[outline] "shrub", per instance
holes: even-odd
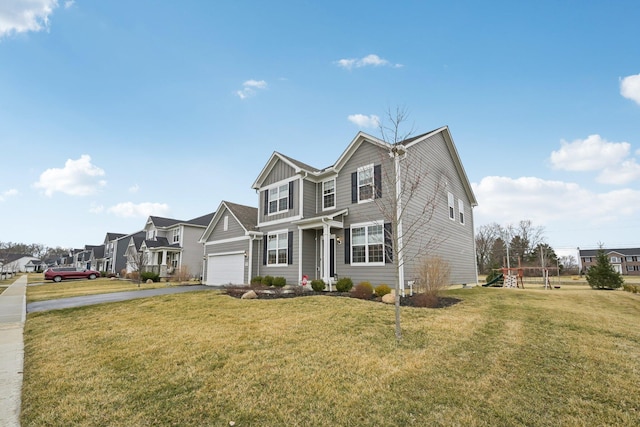
[[[422,293],[414,295],[414,302],[416,307],[421,307],[434,308],[438,307],[439,298],[437,294]]]
[[[373,294],[373,286],[368,282],[364,281],[357,284],[353,290],[351,291],[352,297],[362,299],[370,299]]]
[[[375,288],[375,292],[376,296],[381,297],[387,294],[391,293],[391,289],[388,285],[384,284],[381,284]]]
[[[640,293],[640,286],[638,285],[629,284],[625,283],[624,285],[623,283],[623,290],[629,292],[636,294],[634,293]]]
[[[142,272],[140,276],[142,281],[145,282],[150,279],[154,282],[159,282],[160,280],[159,274],[158,273],[150,272]]]
[[[173,281],[180,282],[184,282],[189,280],[190,276],[188,268],[189,267],[183,266],[178,269],[173,269],[173,273],[171,277],[172,282]]]
[[[107,275],[106,271],[100,271],[100,277],[107,277]]]
[[[323,292],[326,286],[326,285],[323,280],[319,279],[316,279],[311,281],[311,287],[314,291],[319,292]]]
[[[423,304],[418,306],[425,307],[433,307],[437,306],[437,302],[441,292],[449,285],[450,271],[449,264],[443,259],[437,256],[424,258],[418,265],[417,272],[417,277],[415,289],[417,294],[422,294],[425,296],[417,296],[416,301],[416,305]]]
[[[348,292],[352,289],[353,285],[353,281],[348,277],[343,277],[338,280],[336,284],[336,290],[339,292]]]
[[[589,268],[586,274],[586,278],[589,285],[594,289],[616,289],[622,287],[624,283],[622,276],[619,272],[615,271],[611,265],[608,257],[603,249],[599,249],[596,258],[596,264]]]
[[[267,275],[262,278],[262,284],[266,286],[272,286],[273,284],[273,280],[274,280],[273,276]]]
[[[283,287],[286,285],[286,279],[283,277],[274,277],[272,281],[272,285],[276,287],[282,288]]]
[[[255,285],[262,284],[262,280],[263,280],[262,276],[256,276],[252,278],[250,282],[251,285]]]

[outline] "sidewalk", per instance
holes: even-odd
[[[0,295],[0,426],[14,427],[19,426],[21,399],[21,391],[23,376],[23,365],[24,355],[23,332],[26,313],[26,295],[27,276],[23,275]]]

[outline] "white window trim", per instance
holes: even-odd
[[[289,183],[291,180],[284,182],[277,183],[279,184],[272,185],[266,188],[268,200],[267,207],[267,215],[270,216],[282,214],[288,212],[291,208],[289,205],[289,193],[288,195],[289,187]],[[277,205],[278,209],[272,213],[270,210],[270,206],[272,201],[270,193],[272,189],[277,188],[278,190],[278,196],[280,195],[280,188],[286,186],[287,188],[287,209],[280,210],[280,200],[285,197],[278,197],[277,200]]]
[[[265,235],[265,239],[267,239],[267,252],[266,267],[280,267],[288,265],[288,259],[290,247],[289,249],[288,244],[288,236],[289,230],[285,229],[283,230],[279,230],[270,232]],[[287,260],[283,263],[278,263],[278,250],[283,249],[276,246],[276,263],[269,263],[269,250],[268,241],[269,237],[275,235],[277,236],[285,233],[286,237],[287,247]],[[280,241],[277,237],[275,241]]]
[[[180,228],[176,228],[172,230],[172,243],[180,243],[180,237],[181,233],[180,232]],[[177,240],[176,238],[177,236]]]
[[[454,193],[448,192],[448,216],[450,220],[455,221],[455,208],[454,204],[455,198],[453,194]]]
[[[322,210],[328,210],[335,209],[336,207],[336,200],[337,196],[336,191],[336,178],[332,178],[322,182]],[[329,183],[327,182],[333,182],[333,205],[331,206],[325,207],[325,183]]]
[[[372,222],[358,223],[350,225],[349,232],[351,233],[349,241],[350,241],[350,247],[346,249],[350,250],[350,265],[355,266],[385,266],[386,256],[384,221],[373,221]],[[383,262],[353,262],[353,228],[365,228],[366,232],[365,236],[367,241],[365,247],[369,247],[368,236],[368,226],[381,226],[382,230],[383,242],[382,240]],[[368,251],[366,251],[366,256],[368,259]]]
[[[223,231],[228,231],[229,219],[228,215],[225,215],[223,219]]]
[[[357,170],[356,178],[357,189],[356,187],[358,203],[368,203],[374,201],[376,189],[375,188],[375,170],[374,165],[372,162],[371,164],[359,167]],[[371,186],[372,188],[371,197],[366,199],[360,199],[360,173],[367,169],[371,169]]]
[[[466,221],[465,220],[465,216],[464,203],[462,199],[458,199],[458,219],[461,225],[464,225]]]

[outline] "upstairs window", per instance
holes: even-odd
[[[328,209],[335,208],[335,179],[331,179],[323,182],[322,186],[323,192],[323,208],[324,210]]]
[[[612,256],[611,259],[611,263],[619,263],[621,262],[620,257],[614,256]]]
[[[452,193],[448,193],[448,202],[449,218],[454,221],[455,221],[455,216],[454,201],[455,199],[453,194]]]
[[[223,221],[223,231],[228,231],[228,215],[225,215]]]
[[[358,201],[372,200],[374,195],[374,168],[373,164],[366,166],[358,169],[357,173],[358,191]]]
[[[180,239],[180,230],[181,229],[177,228],[173,230],[172,235],[172,242],[175,243],[179,243]]]
[[[458,204],[459,218],[460,224],[464,224],[465,223],[464,214],[464,202],[460,199],[458,199]]]
[[[289,209],[289,184],[285,184],[269,189],[268,192],[268,213],[273,214],[286,211]]]

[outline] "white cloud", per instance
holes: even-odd
[[[388,60],[381,58],[377,55],[371,54],[361,58],[341,59],[334,62],[337,66],[350,70],[354,68],[359,68],[368,66],[372,66],[376,67],[381,66],[390,66],[396,68],[402,67],[402,64],[391,64]]]
[[[139,187],[138,184],[135,184],[128,189],[129,192],[134,194],[138,192],[139,191]]]
[[[7,198],[18,195],[19,193],[17,189],[10,189],[0,193],[0,202],[3,202],[7,200]]]
[[[244,82],[242,89],[237,91],[236,93],[241,99],[245,99],[249,97],[254,96],[257,92],[257,90],[263,90],[267,88],[267,83],[263,80],[259,80],[259,81],[251,79]]]
[[[102,187],[106,186],[106,181],[99,179],[106,174],[103,169],[91,164],[91,157],[88,155],[83,155],[77,160],[68,159],[63,169],[55,168],[48,169],[41,174],[38,182],[34,183],[34,187],[43,189],[45,195],[51,197],[55,192],[59,192],[75,196],[85,196],[94,194]]]
[[[378,116],[373,115],[368,116],[361,114],[348,115],[348,120],[360,127],[369,128],[375,128],[379,126],[380,120]]]
[[[478,200],[478,206],[473,210],[477,225],[492,222],[504,224],[517,222],[523,219],[531,219],[534,223],[543,225],[553,222],[570,222],[574,224],[597,224],[627,218],[640,214],[640,191],[629,189],[618,190],[605,193],[595,193],[579,186],[578,184],[558,181],[550,181],[532,177],[523,177],[515,179],[507,177],[489,176],[482,179],[479,184],[471,184]]]
[[[67,9],[71,7],[75,4],[75,0],[66,0],[64,4],[65,9]]]
[[[596,178],[598,182],[606,184],[622,185],[640,179],[640,165],[637,164],[635,159],[631,159],[613,167],[605,168]]]
[[[169,211],[169,207],[167,204],[159,203],[152,203],[148,202],[136,204],[129,202],[124,202],[113,206],[107,209],[107,212],[111,213],[119,217],[133,217],[146,218],[151,215],[158,216],[166,216]]]
[[[630,144],[626,142],[608,142],[599,135],[595,134],[589,136],[583,140],[578,139],[570,143],[566,141],[562,140],[560,150],[552,152],[550,159],[552,166],[556,169],[572,171],[589,171],[605,169],[621,163],[630,154]]]
[[[631,75],[621,79],[620,84],[620,92],[622,96],[629,99],[634,101],[640,105],[640,74],[636,75]]]
[[[14,33],[22,33],[32,31],[40,31],[48,28],[49,24],[49,17],[58,6],[58,0],[2,0],[0,3],[0,37]]]
[[[103,212],[104,210],[104,206],[96,203],[94,202],[92,202],[89,209],[89,212],[92,213],[98,214]]]

